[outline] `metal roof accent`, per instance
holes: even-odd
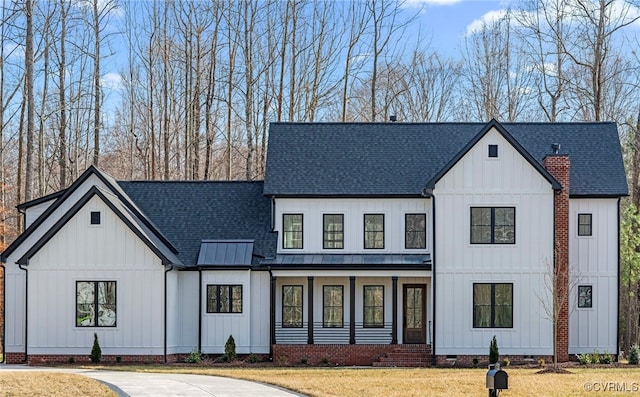
[[[261,260],[261,266],[284,267],[290,267],[298,269],[305,267],[330,268],[334,266],[344,269],[346,265],[352,268],[367,269],[374,269],[378,267],[393,267],[399,270],[405,267],[418,267],[430,270],[432,262],[430,254],[278,254],[273,258],[269,258]]]
[[[254,240],[203,240],[201,243],[197,263],[198,266],[208,266],[213,265],[217,266],[232,265],[245,265],[250,266],[252,262],[254,244]]]

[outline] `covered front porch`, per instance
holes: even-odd
[[[397,268],[372,269],[366,270],[360,267],[351,270],[332,267],[299,269],[277,267],[271,269],[271,342],[275,360],[286,358],[288,362],[334,362],[340,365],[371,365],[379,359],[403,350],[424,358],[431,356],[432,314],[432,292],[430,264],[426,265],[421,261],[419,268],[403,269],[401,264],[397,264]]]

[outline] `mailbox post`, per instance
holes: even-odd
[[[486,375],[486,386],[489,391],[489,397],[498,397],[500,390],[508,389],[508,374],[504,371],[500,369],[500,363],[490,364],[489,369]]]

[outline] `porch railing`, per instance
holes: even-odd
[[[323,327],[323,322],[313,322],[313,344],[349,344],[350,336],[350,323],[345,321],[342,327]],[[392,322],[384,323],[382,327],[364,327],[363,322],[355,322],[355,344],[390,344],[392,339]],[[308,344],[308,323],[304,323],[302,327],[294,328],[283,328],[281,323],[276,323],[275,331],[277,344]]]

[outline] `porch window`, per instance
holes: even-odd
[[[578,214],[578,236],[592,236],[592,214],[588,213]]]
[[[384,249],[384,214],[364,214],[364,249]]]
[[[81,327],[116,327],[116,281],[76,281],[76,326]]]
[[[426,214],[405,214],[405,249],[426,249]]]
[[[344,286],[323,286],[323,327],[328,328],[341,328],[344,326],[343,307],[343,292]]]
[[[283,249],[303,249],[303,214],[283,214]]]
[[[323,214],[323,249],[344,249],[344,214]]]
[[[242,285],[207,285],[207,313],[242,313]]]
[[[368,328],[373,328],[384,327],[384,286],[380,285],[368,285],[364,287],[364,316],[363,327]]]
[[[471,244],[515,244],[515,208],[511,207],[471,207]]]
[[[513,284],[509,283],[473,283],[473,328],[513,328]]]
[[[303,328],[303,285],[284,285],[282,291],[282,328]]]

